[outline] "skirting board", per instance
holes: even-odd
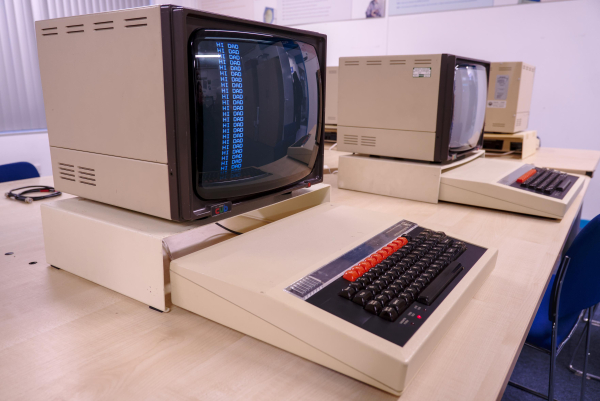
[[[205,224],[201,221],[179,223],[81,198],[71,198],[43,204],[41,208],[46,257],[49,264],[137,300],[161,311],[168,311],[171,303],[170,275],[170,261],[232,238],[232,234],[213,224]],[[330,185],[320,184],[293,193],[291,198],[279,203],[228,219],[220,221],[222,225],[236,231],[244,233],[307,209],[330,201]]]
[[[485,151],[481,150],[470,156],[452,163],[443,165],[423,162],[417,162],[395,159],[354,154],[339,157],[338,184],[339,188],[431,203],[438,203],[441,173],[469,162],[485,155]]]

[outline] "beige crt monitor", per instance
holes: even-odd
[[[535,71],[534,66],[521,62],[491,62],[487,107],[485,121],[485,132],[516,133],[526,130],[528,126]]]
[[[246,212],[283,200],[287,193],[322,181],[322,123],[324,112],[319,100],[323,91],[326,37],[320,34],[168,5],[160,5],[41,21],[36,21],[36,36],[48,129],[54,181],[58,190],[108,204],[175,221],[188,221],[215,217],[216,210],[223,208],[234,214]],[[286,150],[303,139],[311,140],[290,157]],[[304,62],[297,65],[294,60],[303,56]],[[285,38],[287,46],[282,50],[281,38]]]
[[[481,148],[487,86],[488,62],[447,54],[432,54],[428,55],[408,55],[369,57],[340,57],[338,89],[338,146],[341,151],[422,161],[445,163],[471,154]]]

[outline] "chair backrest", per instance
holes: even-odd
[[[576,237],[566,254],[571,258],[569,266],[564,276],[559,306],[559,318],[563,316],[572,315],[599,303],[600,303],[600,215],[598,215],[583,228]],[[560,268],[555,282],[559,281]],[[556,285],[553,289],[553,296],[556,289]]]
[[[41,177],[40,176],[36,168],[31,163],[25,162],[17,162],[8,164],[0,165],[0,182],[5,182],[32,178]]]

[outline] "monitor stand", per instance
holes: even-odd
[[[62,269],[139,301],[159,311],[168,312],[171,305],[170,264],[174,260],[207,247],[232,239],[235,235],[214,224],[206,224],[202,220],[189,222],[175,222],[81,198],[76,197],[42,204],[41,209],[46,256],[47,262],[55,268]],[[323,183],[292,192],[291,197],[281,202],[218,222],[233,231],[246,233],[307,209],[330,201],[330,186]]]

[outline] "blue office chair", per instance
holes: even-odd
[[[31,163],[25,162],[17,162],[8,164],[0,165],[0,183],[3,182],[19,180],[40,177],[40,176],[36,168]]]
[[[586,349],[584,361],[580,399],[584,399],[589,351],[591,321],[597,305],[600,301],[600,270],[597,265],[600,260],[600,215],[589,222],[579,233],[568,250],[558,269],[556,274],[552,277],[534,320],[526,341],[526,345],[551,355],[550,365],[549,388],[548,396],[514,382],[509,382],[510,385],[547,400],[554,400],[554,378],[557,356],[571,337],[579,322],[584,321],[586,337]]]

